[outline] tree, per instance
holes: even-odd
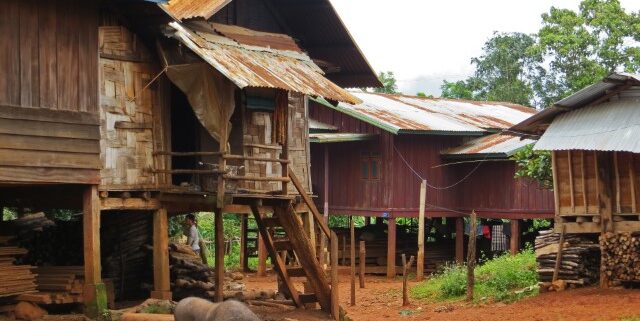
[[[378,88],[374,88],[374,91],[380,93],[394,94],[398,93],[398,89],[394,73],[391,71],[387,71],[389,72],[380,72],[378,77],[380,81],[383,85],[383,87]]]
[[[535,44],[535,39],[531,36],[521,33],[496,33],[486,42],[483,48],[483,54],[479,57],[472,58],[471,62],[475,67],[475,73],[466,80],[454,82],[444,81],[442,88],[442,97],[468,99],[488,101],[503,101],[516,103],[524,105],[532,105],[534,98],[534,93],[530,79],[532,75],[540,71],[541,55],[537,55],[529,49]]]
[[[462,99],[466,99],[471,100],[475,99],[473,91],[474,91],[468,83],[462,80],[455,82],[450,82],[445,79],[441,87],[442,92],[441,97],[445,98]]]
[[[532,179],[538,182],[542,187],[550,189],[553,187],[553,178],[551,168],[551,153],[547,151],[537,151],[533,150],[533,145],[530,145],[513,154],[512,159],[516,162],[517,168],[515,177]]]
[[[534,79],[534,91],[540,99],[540,106],[545,107],[583,88],[600,80],[606,75],[616,71],[638,72],[640,68],[640,48],[637,43],[640,39],[640,13],[627,13],[621,6],[619,0],[583,0],[580,5],[579,12],[552,7],[549,12],[542,15],[543,26],[537,35],[538,41],[530,52],[542,56],[548,64],[545,70]]]

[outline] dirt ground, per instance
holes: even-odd
[[[551,321],[618,321],[633,318],[628,321],[640,320],[640,290],[611,289],[607,290],[592,288],[573,290],[556,293],[546,293],[511,304],[497,303],[481,305],[470,305],[465,303],[435,304],[424,304],[413,299],[410,306],[402,307],[401,280],[388,280],[383,277],[367,276],[366,289],[359,289],[357,284],[356,306],[349,306],[350,286],[348,277],[344,276],[340,286],[340,301],[351,319],[355,321],[399,320],[466,321],[510,321],[514,320]],[[304,311],[296,311],[290,315],[282,316],[270,316],[267,320],[280,320],[284,317],[293,319],[314,321],[327,320],[327,316],[317,312],[311,315]],[[275,288],[275,277],[258,278],[249,274],[245,280],[248,288]]]

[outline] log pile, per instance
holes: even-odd
[[[16,256],[28,254],[26,250],[21,248],[10,246],[0,246],[0,297],[13,296],[36,291],[35,276],[31,271],[32,267],[28,265],[16,265],[14,264]]]
[[[37,276],[36,280],[38,293],[20,295],[17,300],[43,304],[58,304],[83,303],[84,271],[83,266],[48,266],[46,267],[37,267],[35,270]]]
[[[614,283],[640,282],[640,232],[635,232],[631,233],[606,233],[600,240],[600,245],[602,249],[602,267],[607,276]]]
[[[211,299],[215,298],[215,291],[216,287],[214,270],[210,267],[202,263],[201,258],[191,250],[191,248],[182,244],[172,243],[170,246],[171,283],[174,299],[177,300],[188,297],[193,296]],[[225,298],[235,298],[241,300],[265,298],[272,298],[275,293],[263,293],[259,291],[245,291],[245,286],[241,281],[244,276],[240,273],[226,273],[224,288]]]
[[[593,284],[598,281],[600,256],[599,245],[590,237],[573,234],[566,234],[564,240],[560,264],[558,272],[558,278],[571,287],[581,286]],[[538,275],[541,288],[549,288],[552,281],[555,268],[557,255],[560,248],[560,234],[549,231],[540,231],[540,235],[536,237],[535,245],[535,249],[538,267]]]

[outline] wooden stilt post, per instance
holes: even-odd
[[[612,157],[612,153],[608,152],[596,152],[596,160],[598,172],[598,189],[599,209],[601,229],[601,239],[605,238],[605,233],[613,231],[613,222],[612,218],[613,214],[612,187],[612,174],[613,168]],[[602,265],[607,261],[601,258],[600,287],[603,288],[609,288],[609,278]]]
[[[224,276],[225,272],[224,261],[224,247],[225,249],[223,226],[223,213],[222,208],[218,208],[215,212],[215,218],[214,222],[215,228],[215,278],[216,282],[215,293],[215,302],[222,302],[224,299],[223,291],[224,289]]]
[[[553,273],[552,278],[552,283],[554,283],[558,280],[559,272],[561,265],[563,252],[564,244],[565,237],[566,225],[562,225],[562,228],[559,242],[558,251],[556,254],[556,259]]]
[[[393,216],[388,219],[388,234],[387,257],[387,278],[394,278],[396,274],[396,258],[395,260],[396,252],[396,220]]]
[[[249,272],[248,261],[248,246],[247,242],[248,234],[248,215],[240,215],[241,222],[240,241],[240,260],[241,268],[243,272]]]
[[[475,275],[474,275],[476,259],[476,247],[477,225],[477,219],[475,211],[473,211],[470,218],[471,222],[469,238],[468,246],[467,269],[467,286],[466,301],[473,301],[474,295],[474,291]]]
[[[425,224],[425,218],[426,196],[426,180],[422,180],[420,188],[419,220],[418,225],[418,246],[417,261],[416,265],[417,269],[416,274],[416,280],[421,282],[424,278],[424,254]]]
[[[262,277],[266,276],[266,269],[267,251],[263,238],[258,235],[258,257],[257,276]]]
[[[520,220],[516,219],[512,219],[510,223],[511,234],[510,243],[510,250],[512,255],[516,255],[519,253],[520,249]]]
[[[456,263],[462,265],[464,262],[464,218],[458,217],[456,220],[456,225],[455,247]]]
[[[403,272],[403,304],[401,305],[405,306],[409,305],[408,288],[408,276],[409,270],[411,267],[414,261],[415,257],[411,255],[409,262],[407,262],[406,257],[406,256],[403,252],[402,256]]]
[[[354,221],[353,217],[350,217],[350,268],[351,284],[350,282],[351,290],[351,305],[355,307],[356,301],[356,282],[355,278],[356,270],[356,266],[355,261],[356,257],[355,246],[355,228]]]
[[[329,209],[329,144],[324,144],[324,173],[323,196],[323,216],[325,221],[328,225]],[[319,260],[320,264],[324,267],[327,253],[327,237],[324,233],[320,233],[321,235],[321,248]]]
[[[86,188],[83,197],[83,231],[84,253],[84,262],[85,282],[83,296],[84,296],[85,314],[90,317],[94,318],[102,314],[107,308],[107,304],[106,289],[101,277],[100,231],[100,203],[96,184]]]
[[[331,281],[331,314],[334,320],[340,320],[339,290],[338,267],[338,238],[334,231],[331,231],[330,243],[330,247]]]
[[[360,288],[365,288],[365,284],[366,262],[366,248],[365,241],[360,241],[359,244],[359,282]]]
[[[165,300],[172,300],[172,295],[170,285],[169,258],[168,222],[167,210],[163,208],[155,211],[153,219],[153,247],[154,291],[151,292],[151,298]]]

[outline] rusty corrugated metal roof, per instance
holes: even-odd
[[[401,95],[394,95],[364,92],[351,92],[357,97],[362,100],[361,104],[351,104],[341,103],[333,108],[393,133],[431,132],[456,133],[483,133],[491,130],[508,128],[521,121],[535,114],[535,109],[516,104],[493,102],[417,97]]]
[[[195,53],[241,88],[250,87],[256,87],[277,88],[349,103],[360,103],[359,99],[325,78],[321,69],[306,54],[299,51],[278,49],[268,46],[268,40],[276,38],[280,40],[273,46],[280,48],[285,44],[287,36],[260,32],[255,32],[236,26],[222,26],[214,24],[200,23],[187,26],[173,21],[170,25],[174,30],[172,36],[180,41]],[[243,35],[242,43],[223,35],[226,34]],[[256,39],[250,41],[251,36]]]
[[[199,17],[206,19],[208,19],[221,9],[231,2],[233,0],[170,0],[165,4],[158,4],[162,9],[175,19],[181,20]]]
[[[449,149],[441,153],[449,157],[480,156],[508,157],[513,155],[514,153],[528,145],[535,143],[535,141],[530,139],[522,139],[517,136],[506,134],[494,134],[470,140],[461,146]]]

